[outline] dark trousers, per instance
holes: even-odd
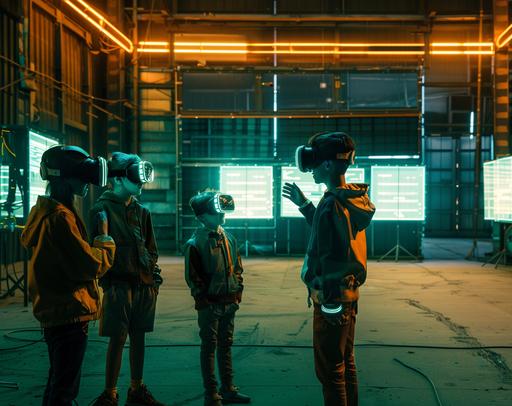
[[[215,375],[215,353],[217,350],[217,361],[222,387],[228,389],[233,383],[233,373],[231,347],[233,343],[234,323],[235,313],[238,308],[238,304],[215,304],[203,309],[198,309],[198,317],[199,333],[201,340],[200,361],[204,388],[207,396],[217,392],[217,381]]]
[[[47,344],[50,365],[47,384],[43,398],[42,406],[71,406],[79,391],[81,368],[87,344],[87,323],[75,323],[73,324],[65,325],[54,327],[44,329],[44,337]]]
[[[315,304],[314,310],[313,335],[313,340],[316,375],[323,386],[324,406],[358,406],[358,396],[357,377],[354,353],[354,343],[356,312],[349,304],[343,314],[342,325],[334,326],[327,322],[321,313],[320,306]]]

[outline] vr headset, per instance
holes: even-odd
[[[148,161],[140,161],[140,162],[131,164],[125,169],[121,169],[113,170],[109,166],[108,177],[126,177],[132,182],[136,184],[147,183],[153,182],[154,178],[154,168],[152,164]]]
[[[51,177],[65,177],[69,178],[74,177],[86,182],[102,187],[106,186],[107,182],[107,161],[102,157],[92,157],[86,151],[79,147],[75,146],[55,146],[44,152],[40,164],[40,175],[43,180],[50,180]]]
[[[233,197],[230,195],[217,193],[205,203],[195,209],[196,215],[200,215],[206,213],[213,214],[230,213],[235,210],[235,205]]]
[[[325,141],[320,147],[317,143],[316,145],[314,137],[310,145],[302,145],[297,148],[295,154],[295,160],[297,168],[302,172],[308,172],[319,166],[323,161],[330,160],[342,160],[347,161],[350,166],[354,163],[355,155],[355,150],[347,151],[342,151],[346,148],[341,141],[345,135],[342,133],[326,133],[324,134],[319,134],[328,137],[332,134],[332,139]]]

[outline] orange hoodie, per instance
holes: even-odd
[[[40,196],[31,211],[21,238],[22,245],[33,248],[28,278],[30,296],[33,304],[34,315],[40,322],[42,327],[49,327],[77,322],[97,319],[99,310],[99,294],[97,281],[112,265],[116,248],[111,236],[97,236],[91,247],[82,221],[78,215],[59,202],[46,196]]]

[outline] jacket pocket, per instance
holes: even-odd
[[[228,293],[231,294],[237,293],[241,291],[242,287],[238,279],[237,275],[233,272],[234,273],[228,274]]]
[[[88,289],[94,289],[94,286],[90,286],[86,285],[79,288],[73,292],[74,306],[79,315],[84,315],[93,314],[98,311],[98,299],[95,291],[95,296],[91,296]]]

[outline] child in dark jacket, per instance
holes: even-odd
[[[100,335],[110,338],[106,360],[105,390],[95,401],[94,406],[118,406],[117,382],[119,375],[124,345],[128,335],[130,338],[130,358],[131,382],[126,401],[126,406],[139,405],[164,406],[161,402],[157,401],[143,382],[143,371],[145,348],[145,333],[153,331],[158,288],[155,278],[160,278],[156,272],[158,255],[150,211],[137,201],[144,183],[152,180],[152,167],[150,163],[141,160],[138,156],[115,152],[109,162],[109,180],[111,188],[101,195],[91,212],[93,218],[100,211],[106,211],[109,221],[109,228],[112,236],[118,247],[111,273],[101,280],[101,285],[104,291],[102,313],[100,320]]]
[[[235,238],[221,227],[225,222],[225,213],[234,210],[234,204],[232,196],[207,191],[198,194],[190,200],[190,205],[196,217],[202,224],[185,244],[185,278],[195,302],[195,307],[198,313],[199,334],[201,339],[200,361],[205,395],[204,406],[220,406],[224,403],[249,403],[251,398],[241,393],[233,383],[233,372],[231,350],[233,339],[235,313],[238,309],[242,298],[243,282],[242,275],[243,269]],[[215,375],[215,354],[216,348],[221,383],[220,394],[217,389],[218,384]]]
[[[311,231],[307,253],[302,270],[302,278],[309,291],[308,303],[311,299],[314,303],[313,340],[316,375],[323,386],[324,406],[356,406],[358,402],[358,391],[354,349],[355,326],[359,286],[366,281],[366,241],[365,230],[369,225],[376,209],[367,196],[368,184],[346,184],[345,173],[354,160],[355,148],[353,140],[346,134],[339,132],[329,132],[315,135],[309,141],[308,145],[299,147],[296,152],[297,166],[302,172],[312,171],[315,183],[327,185],[327,190],[317,207],[307,199],[297,185],[286,183],[283,189],[283,195],[297,205],[311,227]]]

